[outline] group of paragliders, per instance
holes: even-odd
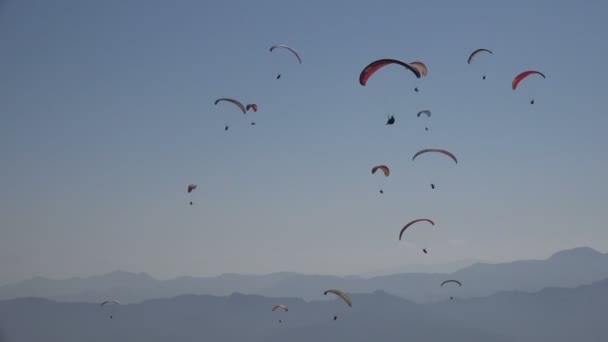
[[[258,110],[258,105],[254,103],[245,105],[239,101],[233,98],[219,98],[213,103],[216,105],[221,102],[225,101],[233,104],[238,107],[244,115],[251,109],[255,112],[259,111]],[[285,49],[291,52],[296,57],[300,64],[302,64],[302,59],[299,53],[293,48],[283,44],[277,44],[270,47],[270,52],[272,52],[278,48]],[[229,124],[225,124],[224,128],[225,132],[229,130],[230,126]],[[252,126],[256,125],[256,122],[251,121],[250,124]],[[276,77],[277,80],[281,78],[280,72]]]
[[[512,88],[515,92],[519,83],[526,78],[531,75],[538,75],[542,77],[542,78],[546,78],[542,72],[535,70],[527,70],[518,74],[512,81]],[[489,50],[484,48],[479,48],[481,49],[477,49],[471,53],[467,61],[468,65],[472,63],[476,56],[482,53],[486,53],[493,54],[493,52]],[[531,99],[529,104],[534,104],[536,100]],[[482,77],[483,80],[487,79],[485,73]]]
[[[426,77],[428,73],[428,68],[423,62],[417,61],[408,63],[397,59],[379,59],[368,64],[361,72],[359,76],[359,82],[361,86],[366,86],[370,78],[381,69],[389,65],[398,65],[403,67],[417,78]],[[239,101],[233,98],[218,98],[214,104],[217,105],[222,102],[227,102],[236,106],[244,115],[251,110],[258,112],[258,105],[254,103],[245,105]],[[415,153],[412,159],[413,162],[419,156],[426,153],[437,153],[442,154],[448,157],[458,164],[458,160],[454,154],[446,149],[436,148],[426,148]],[[539,71],[533,70],[528,70],[518,74],[512,81],[512,89],[516,90],[518,86],[523,80],[532,75],[538,75],[545,78],[545,75]],[[399,232],[399,241],[401,241],[407,229],[420,222],[425,222],[434,226],[435,222],[431,219],[427,218],[419,218],[411,221],[404,225]],[[352,301],[346,293],[340,290],[334,289],[324,291],[324,295],[331,293],[339,297],[350,307],[352,307]],[[302,59],[299,53],[294,49],[286,45],[280,44],[270,46],[270,53],[278,48],[286,49],[292,53],[297,59],[300,64],[302,64]],[[466,64],[471,64],[481,53],[494,54],[490,49],[481,48],[473,51],[469,56]],[[380,170],[385,177],[389,177],[391,171],[387,165],[375,165],[370,172],[374,175]],[[283,304],[277,304],[272,307],[272,312],[281,309],[285,312],[289,312],[289,308]],[[415,115],[419,118],[425,114],[429,119],[431,116],[431,110],[425,109],[420,111]],[[452,283],[462,287],[462,282],[452,279],[442,282],[440,286]],[[390,126],[395,124],[396,120],[395,115],[389,115],[387,120],[386,125]],[[186,193],[190,194],[197,188],[197,184],[188,184]],[[104,301],[101,306],[109,304],[121,304],[116,301]],[[426,247],[421,249],[424,254],[429,254]],[[276,77],[277,80],[281,78],[281,74],[279,72]],[[419,93],[419,88],[415,86],[414,91]],[[227,123],[224,129],[226,131],[230,128]],[[486,80],[487,76],[484,72],[482,79]],[[337,320],[338,316],[334,314],[333,321]],[[431,189],[435,189],[435,184],[431,183]],[[379,192],[384,195],[384,190],[380,188]],[[534,104],[534,99],[531,99],[530,104]],[[424,130],[429,131],[428,125]],[[256,125],[253,121],[249,124]],[[188,204],[193,205],[192,200]],[[453,300],[453,295],[449,297]],[[283,323],[280,318],[279,323]]]
[[[423,62],[417,61],[408,63],[397,59],[379,59],[368,64],[361,72],[359,76],[359,82],[361,86],[366,86],[370,78],[377,72],[384,67],[390,65],[398,65],[403,67],[418,79],[428,74],[428,68]],[[512,89],[516,90],[520,82],[531,75],[539,75],[545,79],[545,74],[535,70],[527,70],[517,75],[512,82]],[[418,151],[413,155],[412,161],[419,155],[430,152],[441,153],[451,158],[457,164],[458,162],[456,156],[447,150],[436,148],[429,148]],[[481,48],[473,51],[469,56],[466,64],[471,64],[481,53],[494,54],[490,49]],[[375,175],[377,171],[382,171],[383,176],[388,178],[391,172],[386,164],[373,166],[371,170],[372,175]],[[418,219],[410,222],[403,227],[399,235],[400,241],[405,230],[414,223],[422,221],[426,221],[434,225],[433,221],[429,219]],[[417,113],[418,119],[423,114],[430,118],[431,114],[431,110],[425,109]],[[386,125],[391,125],[395,124],[396,120],[394,115],[389,115],[387,120]],[[423,253],[428,254],[427,248],[422,248]],[[435,189],[435,183],[430,184],[431,189]],[[379,192],[384,195],[384,190],[380,188]],[[484,72],[482,79],[486,80],[486,75]],[[534,105],[534,98],[529,102]],[[419,91],[417,86],[415,92]],[[428,125],[425,130],[429,130]]]

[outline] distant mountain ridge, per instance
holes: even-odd
[[[608,278],[608,255],[587,247],[581,247],[555,253],[547,260],[527,260],[496,264],[476,263],[452,273],[403,273],[367,278],[356,276],[341,277],[324,275],[310,275],[288,272],[281,272],[264,275],[225,274],[217,277],[180,277],[168,280],[158,280],[144,273],[133,273],[117,271],[100,276],[54,280],[38,277],[18,283],[0,286],[0,299],[9,299],[25,297],[40,297],[63,301],[96,302],[109,298],[116,298],[125,303],[141,302],[148,299],[172,297],[184,294],[213,295],[219,296],[237,292],[247,294],[257,294],[270,297],[296,297],[308,300],[322,298],[324,288],[339,287],[355,293],[370,293],[379,290],[417,302],[432,302],[445,298],[445,290],[438,285],[447,278],[457,278],[466,285],[458,289],[458,296],[465,298],[484,296],[503,291],[519,290],[529,292],[552,286],[563,287],[575,287]]]
[[[538,292],[530,293],[511,291],[473,299],[447,299],[431,304],[418,304],[382,291],[365,294],[349,293],[354,305],[350,308],[339,298],[310,301],[294,298],[274,298],[236,293],[227,296],[183,295],[171,298],[148,300],[139,304],[121,305],[100,308],[97,303],[66,303],[37,298],[28,298],[0,301],[0,331],[5,341],[88,342],[115,341],[210,341],[221,342],[238,341],[265,342],[354,341],[434,341],[469,342],[474,341],[497,342],[535,342],[608,341],[608,327],[605,323],[605,309],[608,305],[608,279],[574,288],[546,288]],[[289,311],[271,311],[271,307],[278,303],[287,304]],[[339,315],[337,320],[332,319],[333,315]]]

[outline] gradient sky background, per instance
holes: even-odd
[[[62,277],[94,275],[118,269],[152,274],[160,279],[182,275],[204,276],[228,272],[259,273],[289,271],[343,275],[397,268],[411,264],[436,264],[468,259],[496,262],[530,258],[544,258],[561,249],[585,246],[608,252],[608,158],[607,111],[608,3],[604,1],[320,1],[5,0],[0,14],[0,282],[11,282],[34,276]],[[359,73],[369,62],[381,58],[425,61],[430,74],[419,81],[401,67],[391,66],[376,73],[363,88],[358,82]],[[258,103],[260,110],[245,117],[231,104],[212,104],[220,96]],[[398,231],[407,221],[425,216],[436,220],[435,228],[422,224],[411,231],[407,242],[398,242]],[[444,147],[458,155],[458,165],[441,155],[424,155],[412,162],[413,153],[425,147]],[[542,70],[548,78],[530,77],[514,92],[510,87],[513,76],[526,69]],[[388,180],[370,175],[371,166],[385,162],[393,171]],[[302,53],[302,65],[286,50],[267,51],[275,43],[290,44]],[[493,49],[494,55],[480,55],[470,66],[466,62],[469,53],[479,47]],[[199,184],[191,207],[185,189],[191,182]],[[433,111],[430,119],[414,116],[422,108]],[[388,112],[397,115],[396,125],[385,126]],[[256,118],[257,126],[249,127],[249,116]],[[225,121],[230,120],[231,130],[224,132]],[[430,248],[426,256],[417,247]]]

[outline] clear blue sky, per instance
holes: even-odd
[[[57,278],[97,274],[118,269],[148,273],[161,278],[183,275],[213,275],[226,272],[264,273],[278,271],[353,274],[414,264],[432,264],[472,258],[489,261],[543,258],[560,249],[585,245],[608,252],[608,181],[606,82],[608,78],[608,4],[603,1],[367,1],[311,1],[5,0],[0,10],[0,278],[2,283],[39,275]],[[369,62],[381,58],[425,61],[429,75],[419,80],[395,65],[381,70],[362,88],[357,75]],[[213,105],[220,96],[258,103],[260,110],[245,116],[228,104]],[[403,243],[397,240],[399,229],[409,220],[427,216],[437,221],[434,229],[421,223]],[[447,148],[459,157],[458,165],[440,155],[426,155],[412,162],[412,154],[425,147]],[[548,78],[529,77],[515,92],[510,87],[513,76],[526,69],[542,70]],[[388,180],[370,175],[372,165],[385,163],[393,170]],[[268,51],[271,44],[290,44],[303,55],[302,65],[287,50]],[[491,49],[494,55],[482,55],[470,65],[465,62],[470,52],[479,47]],[[185,189],[190,182],[199,184],[191,207]],[[414,116],[422,108],[433,111],[430,119]],[[384,125],[389,112],[398,117],[395,126]],[[256,127],[249,126],[248,116],[255,117]],[[223,128],[227,119],[232,123],[228,133]],[[428,256],[416,247],[428,246]]]

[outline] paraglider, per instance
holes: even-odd
[[[528,76],[536,74],[541,76],[544,78],[546,78],[544,74],[538,71],[534,70],[529,70],[523,72],[519,74],[513,79],[512,84],[512,89],[515,90],[521,81],[528,77]],[[535,102],[534,99],[531,99],[530,103],[532,106]]]
[[[416,157],[422,154],[431,152],[440,153],[444,154],[452,159],[456,163],[458,163],[456,156],[447,150],[434,148],[427,148],[429,149],[424,149],[417,152],[415,154],[412,159],[412,161],[416,159]]]
[[[279,305],[274,305],[272,308],[272,312],[280,308],[284,310],[286,312],[288,312],[288,307],[286,305],[282,304],[277,304]],[[282,321],[283,320],[279,319],[279,323],[282,323]]]
[[[431,223],[434,227],[435,223],[430,219],[425,218],[421,219],[418,219],[411,221],[404,226],[401,230],[399,236],[399,240],[402,240],[402,237],[406,229],[415,223],[425,221]],[[422,250],[426,255],[428,252],[426,248],[422,248]]]
[[[362,86],[365,86],[369,78],[376,72],[380,69],[388,65],[392,64],[396,64],[400,65],[404,67],[413,73],[417,78],[421,78],[421,73],[417,68],[410,65],[402,61],[397,60],[393,59],[381,59],[373,62],[366,66],[361,72],[359,77],[359,81]]]
[[[258,108],[257,104],[247,104],[246,109],[248,112],[251,108],[254,112],[257,112]],[[251,126],[257,125],[256,124],[255,122],[251,122]]]
[[[443,287],[444,284],[450,283],[454,283],[459,285],[459,287],[462,287],[462,283],[460,281],[456,280],[447,280],[443,282],[442,282],[440,286]],[[450,296],[450,300],[453,300],[453,296]]]
[[[244,114],[246,114],[247,110],[245,106],[240,102],[234,99],[228,98],[220,98],[216,100],[214,104],[216,105],[220,102],[226,101],[224,102],[229,102],[237,106],[243,113]],[[229,128],[229,124],[225,124],[225,130],[226,132]]]
[[[426,114],[429,118],[431,117],[431,113],[430,110],[422,110],[417,113],[417,117],[419,118],[422,114]],[[425,129],[425,131],[429,131],[428,126],[426,126]]]
[[[390,174],[390,169],[385,165],[376,165],[378,166],[374,166],[371,171],[372,175],[373,175],[379,170],[381,170],[384,174],[385,177],[388,177]],[[382,189],[381,188],[379,192],[382,194],[384,193]]]
[[[468,58],[467,63],[470,64],[477,55],[483,52],[486,52],[490,54],[493,54],[493,52],[487,49],[481,48],[480,49],[476,49],[476,50],[472,52]],[[486,75],[484,74],[482,78],[484,80],[486,79]]]
[[[115,300],[107,300],[109,301],[105,301],[100,304],[100,307],[102,307],[109,304],[113,304],[120,305],[120,302],[119,302]],[[113,315],[109,315],[110,319],[113,319]]]
[[[328,293],[332,293],[336,295],[342,299],[347,303],[349,307],[352,307],[352,302],[348,295],[344,292],[340,290],[335,289],[331,289],[324,292],[324,295],[327,295]],[[338,317],[334,313],[333,320],[336,321]]]
[[[416,157],[422,154],[432,152],[437,153],[441,153],[451,158],[456,164],[458,163],[457,159],[455,155],[448,151],[443,149],[430,148],[428,149],[424,149],[419,151],[413,156],[412,161],[416,159]],[[435,185],[431,182],[431,188],[435,190]]]
[[[395,123],[395,119],[394,115],[389,115],[386,125],[393,125]]]
[[[409,64],[414,67],[420,72],[422,76],[426,77],[428,70],[425,64],[419,61],[415,61],[410,63]],[[418,87],[416,87],[414,88],[415,92],[419,92],[419,91]]]
[[[296,57],[299,62],[299,64],[302,64],[302,59],[300,55],[295,49],[283,44],[279,44],[271,46],[269,51],[271,52],[276,49],[279,48],[286,49],[290,51]],[[281,78],[281,73],[278,73],[276,77],[277,80]]]
[[[189,194],[198,187],[197,186],[196,184],[189,184],[187,188],[187,193],[189,193]],[[188,203],[191,205],[193,205],[193,202],[191,201]]]

